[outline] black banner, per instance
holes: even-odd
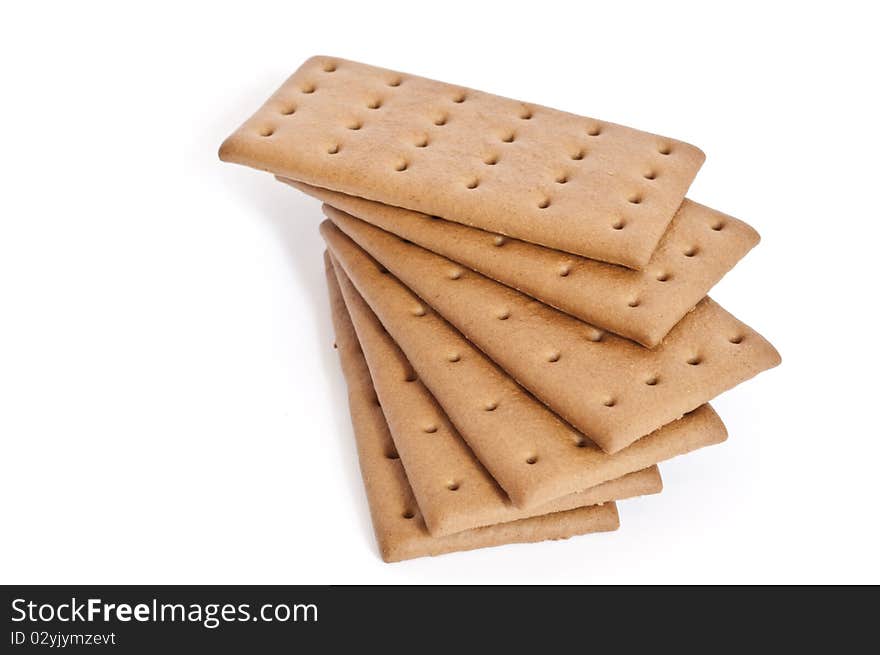
[[[338,648],[355,643],[368,646],[391,643],[392,647],[449,644],[469,653],[478,641],[498,646],[502,643],[542,650],[552,641],[577,639],[584,648],[608,641],[631,647],[634,643],[665,644],[674,638],[676,647],[693,644],[709,648],[736,643],[753,646],[759,634],[764,646],[774,639],[787,646],[806,637],[811,646],[856,644],[874,614],[876,591],[866,589],[871,601],[862,603],[852,591],[830,590],[733,588],[485,587],[105,586],[25,586],[1,588],[5,632],[0,652],[23,653],[73,649],[107,653],[244,652]]]

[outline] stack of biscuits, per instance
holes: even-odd
[[[781,361],[772,344],[705,295],[760,239],[746,223],[684,197],[705,156],[692,145],[623,126],[339,58],[320,56],[308,60],[220,148],[221,159],[264,170],[323,203],[326,275],[333,320],[363,477],[380,552],[386,562],[516,542],[533,542],[618,528],[617,500],[661,492],[658,462],[726,440],[726,429],[708,401]]]

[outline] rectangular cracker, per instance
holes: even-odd
[[[369,369],[359,349],[355,332],[347,313],[328,259],[325,260],[330,302],[339,355],[349,391],[349,402],[361,469],[374,529],[382,558],[389,562],[506,544],[568,538],[575,535],[614,530],[620,525],[615,503],[579,508],[470,530],[443,537],[434,537],[430,535],[421,516],[399,459],[387,457],[394,448],[382,410],[375,402]]]
[[[392,438],[426,525],[433,536],[440,536],[478,527],[641,495],[659,493],[663,488],[657,467],[645,469],[528,509],[517,508],[474,455],[429,391],[418,378],[403,353],[336,263],[334,264],[339,285],[371,374],[376,395],[385,416]]]
[[[745,223],[715,210],[685,199],[647,266],[641,272],[577,256],[411,211],[280,178],[278,178],[334,207],[459,263],[600,328],[628,338],[648,347],[655,347],[666,335],[759,240],[757,232]]]
[[[613,453],[701,405],[726,390],[779,363],[779,354],[765,339],[706,297],[674,328],[659,347],[650,351],[628,340],[608,334],[473,271],[465,271],[460,265],[346,214],[340,213],[321,226],[326,240],[359,245],[512,376],[517,381],[609,453]],[[420,303],[409,308],[410,321],[415,321],[428,312]]]
[[[343,59],[319,56],[307,60],[262,107],[221,145],[219,158],[326,188],[418,211],[580,255],[633,268],[646,265],[705,157],[695,146],[622,126]]]
[[[611,456],[536,400],[436,313],[426,311],[414,318],[411,310],[425,307],[415,295],[391,276],[380,272],[378,263],[335,228],[326,230],[327,242],[347,277],[339,276],[354,311],[368,303],[416,373],[482,464],[518,507],[533,507],[707,445],[723,442],[727,435],[723,424],[711,408],[706,405]]]

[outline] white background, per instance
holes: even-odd
[[[835,2],[824,8],[808,3],[485,3],[484,2],[145,3],[139,11],[126,3],[18,4],[3,15],[0,54],[3,68],[0,219],[0,583],[878,582],[878,459],[877,251],[880,237],[876,19],[864,3]],[[688,196],[754,224],[764,240],[712,293],[717,300],[769,338],[784,356],[782,366],[722,396],[714,404],[731,431],[729,442],[661,466],[666,487],[662,495],[620,503],[622,526],[616,533],[527,546],[512,546],[389,565],[380,562],[371,531],[331,330],[323,278],[319,204],[255,171],[218,162],[216,148],[304,59],[316,53],[351,58],[611,120],[693,142],[709,156]]]

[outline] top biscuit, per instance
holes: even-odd
[[[322,187],[421,212],[572,253],[637,269],[646,265],[705,157],[700,150],[686,143],[602,121],[342,59],[320,56],[308,59],[220,148],[221,158]]]

